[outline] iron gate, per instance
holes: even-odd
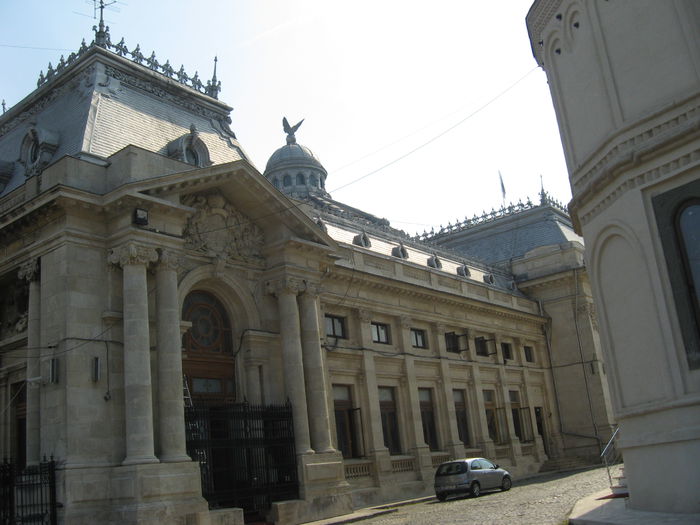
[[[23,469],[18,469],[12,461],[5,459],[0,465],[0,525],[11,525],[23,523],[30,524],[57,525],[57,511],[55,477],[55,462],[45,460],[37,465],[27,466]]]
[[[246,514],[263,513],[270,508],[271,502],[298,498],[298,482],[293,430],[291,405],[254,406],[246,403],[232,405],[187,407],[185,411],[187,451],[191,458],[200,463],[203,496],[209,503],[210,508],[235,507],[243,508]]]

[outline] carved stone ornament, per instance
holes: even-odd
[[[212,192],[188,195],[183,198],[183,204],[196,208],[197,212],[189,218],[184,234],[186,248],[213,257],[230,261],[242,261],[256,263],[261,263],[263,259],[261,252],[264,242],[263,231],[246,216],[235,209],[218,190]]]
[[[266,284],[267,292],[272,295],[279,296],[286,293],[295,295],[304,290],[305,288],[305,283],[300,279],[287,277],[269,281]]]
[[[23,281],[30,282],[38,280],[39,276],[39,258],[32,258],[23,263],[20,267],[18,274],[19,279]]]
[[[181,259],[178,254],[166,249],[158,249],[159,256],[158,263],[158,268],[166,270],[173,270],[177,271],[181,268],[183,263]]]
[[[127,265],[146,265],[158,261],[158,252],[153,248],[147,246],[139,245],[133,242],[129,242],[111,250],[108,259],[110,263],[123,267]]]

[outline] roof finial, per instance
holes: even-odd
[[[540,197],[540,201],[541,205],[543,205],[547,203],[547,195],[544,188],[543,183],[543,178],[541,174],[540,173],[541,186]]]
[[[205,89],[205,93],[209,96],[213,98],[218,99],[218,94],[221,90],[221,82],[217,80],[217,74],[216,76],[218,58],[219,57],[215,56],[214,61],[214,72],[211,81],[207,81],[207,85]]]
[[[285,116],[283,119],[283,129],[287,134],[286,141],[288,145],[296,144],[295,132],[296,132],[302,123],[303,123],[304,119],[303,119],[294,126],[290,126]]]
[[[100,0],[99,3],[100,17],[99,26],[93,26],[93,31],[95,31],[95,38],[94,43],[98,46],[104,48],[111,46],[109,31],[109,27],[105,25],[103,16],[104,8],[116,3],[117,0],[113,0],[105,4],[104,0]],[[93,1],[97,10],[96,0],[93,0]]]
[[[4,99],[3,99],[1,104],[2,106],[2,113],[4,114],[6,111],[6,103]]]

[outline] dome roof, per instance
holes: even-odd
[[[293,143],[281,147],[273,153],[267,163],[265,171],[266,176],[274,171],[283,169],[308,167],[320,170],[325,174],[328,174],[318,159],[309,148],[299,144]]]

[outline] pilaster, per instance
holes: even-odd
[[[40,258],[32,258],[24,263],[20,268],[18,275],[19,279],[28,283],[29,293],[27,323],[27,353],[26,376],[27,380],[26,403],[26,459],[27,465],[34,465],[39,463],[41,459],[40,448],[41,440],[40,417],[40,398],[39,383],[30,380],[36,380],[40,375],[41,317],[41,303]]]

